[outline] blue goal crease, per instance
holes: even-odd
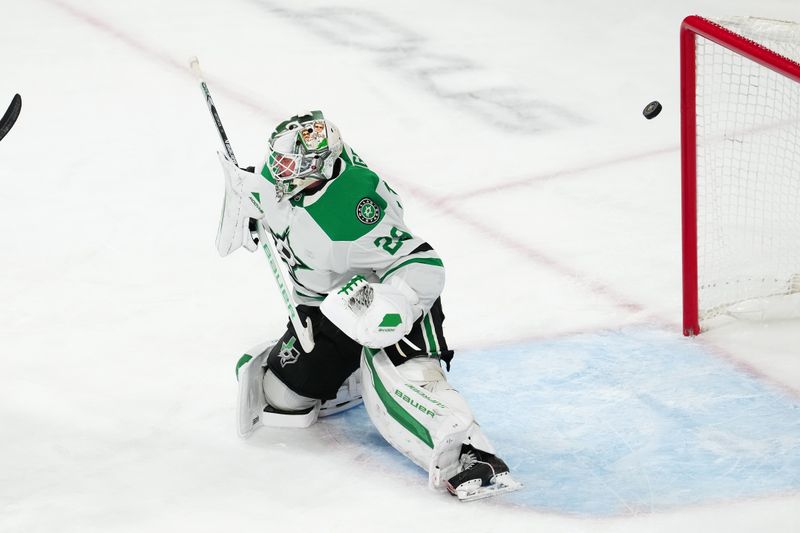
[[[633,328],[457,353],[449,379],[467,399],[484,430],[525,489],[501,497],[505,503],[544,511],[596,517],[636,514],[678,507],[773,495],[800,490],[800,402],[709,353],[698,343],[661,330]],[[382,440],[361,408],[330,421],[344,434],[399,472],[408,469],[410,475],[425,475]]]

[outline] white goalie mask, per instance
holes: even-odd
[[[332,178],[335,163],[341,153],[343,144],[337,127],[325,118],[321,111],[312,111],[299,114],[279,124],[271,134],[266,162],[275,183],[278,200],[293,196],[315,183]]]

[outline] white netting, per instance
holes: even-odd
[[[697,36],[697,146],[698,276],[700,319],[707,319],[722,313],[734,303],[800,291],[800,84],[704,38]],[[751,18],[715,22],[794,61],[800,62],[800,24]]]

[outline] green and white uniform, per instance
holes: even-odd
[[[444,264],[430,245],[406,226],[400,197],[345,144],[330,177],[319,190],[309,186],[293,196],[281,195],[271,168],[293,169],[299,160],[274,159],[272,168],[267,159],[258,175],[242,173],[223,160],[227,175],[226,202],[217,245],[222,256],[242,245],[254,251],[253,243],[247,241],[246,217],[259,218],[276,241],[276,250],[289,269],[298,310],[313,325],[315,347],[308,353],[299,345],[292,322],[278,342],[256,348],[240,371],[240,435],[248,435],[259,420],[265,425],[306,426],[324,414],[320,403],[332,404],[344,397],[350,405],[361,398],[341,394],[345,383],[357,378],[367,413],[378,431],[390,444],[428,472],[430,487],[447,488],[461,499],[473,499],[520,488],[505,472],[492,472],[491,480],[470,476],[463,451],[469,447],[494,458],[494,448],[482,432],[465,400],[447,381],[439,359],[449,364],[453,354],[447,347],[442,330],[443,315],[440,297],[444,284]],[[400,289],[414,291],[406,305],[413,324],[400,341],[374,349],[346,327],[332,314],[342,302],[348,308],[347,286],[369,285],[375,293],[365,312],[380,307],[378,296],[382,291],[385,298],[406,297]],[[244,198],[252,193],[264,214],[254,212]],[[449,479],[463,479],[456,488],[447,484]],[[379,330],[390,314],[383,315]]]
[[[437,355],[445,349],[440,326],[429,315],[444,287],[444,270],[442,261],[432,247],[408,228],[404,221],[402,203],[396,192],[364,163],[354,151],[345,145],[340,158],[341,167],[337,177],[326,182],[322,188],[310,194],[301,193],[292,198],[278,201],[274,192],[274,180],[265,161],[260,174],[264,178],[257,195],[266,216],[263,220],[274,238],[277,251],[286,265],[294,283],[294,298],[298,304],[318,307],[328,294],[344,285],[355,276],[360,275],[370,282],[388,282],[391,277],[400,277],[419,297],[414,319],[422,317],[420,338],[424,351]],[[397,347],[403,354],[411,351],[407,345]]]

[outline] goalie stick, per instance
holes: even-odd
[[[0,120],[0,140],[2,140],[15,123],[20,113],[22,105],[21,95],[15,94],[8,108]]]
[[[314,347],[313,335],[311,322],[307,320],[307,325],[303,324],[291,296],[289,287],[278,261],[266,228],[261,221],[251,221],[250,228],[255,240],[260,244],[266,255],[273,275],[285,304],[290,319],[302,347],[308,353],[312,351]],[[199,81],[210,112],[215,123],[219,135],[225,148],[228,157],[234,165],[238,165],[229,140],[226,134],[206,83],[203,78],[197,57],[192,57],[189,62],[191,69]],[[248,198],[258,210],[258,212],[264,213],[258,201],[252,195]]]

